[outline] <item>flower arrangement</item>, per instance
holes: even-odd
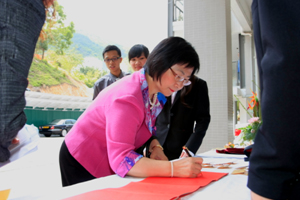
[[[262,123],[262,121],[260,117],[261,115],[261,113],[259,101],[257,95],[257,93],[255,93],[252,91],[253,96],[249,97],[251,98],[251,100],[248,104],[248,108],[247,109],[241,104],[243,107],[251,117],[248,121],[249,124],[245,127],[235,129],[235,137],[236,137],[234,142],[235,144],[239,144],[239,146],[244,146],[251,145],[253,142],[256,136],[258,130]],[[253,110],[253,117],[248,111],[249,109]],[[239,102],[240,102],[238,98],[235,96]]]
[[[232,143],[230,142],[223,147],[225,148],[234,148],[236,146]]]
[[[245,142],[248,142],[250,145],[253,142],[256,136],[258,130],[262,123],[262,122],[259,117],[254,117],[248,120],[249,123],[250,124],[245,127],[241,128],[235,130],[235,134],[237,141],[239,141],[240,145],[242,146],[246,144]]]

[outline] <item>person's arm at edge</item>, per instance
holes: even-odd
[[[103,79],[99,79],[94,85],[94,89],[93,98],[92,100],[94,100],[100,92],[104,89],[103,85],[102,81],[103,83]]]
[[[263,197],[257,194],[252,191],[251,192],[251,199],[254,200],[271,200],[271,199]]]

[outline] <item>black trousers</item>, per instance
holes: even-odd
[[[61,174],[62,184],[63,187],[68,186],[79,183],[95,179],[95,177],[88,172],[70,153],[64,141],[62,144],[60,151],[59,158],[60,170]]]
[[[260,80],[262,123],[254,142],[254,146],[250,158],[248,186],[252,191],[262,196],[272,199],[300,199],[300,125],[299,121],[300,105],[300,0],[253,0],[252,9],[254,36]]]

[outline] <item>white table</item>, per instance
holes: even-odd
[[[226,154],[219,154],[215,153],[215,149],[210,151],[202,154],[197,155],[203,157],[204,162],[217,162],[224,163],[229,161],[233,161],[238,164],[232,165],[230,169],[203,168],[202,172],[203,171],[218,172],[224,172],[229,174],[218,181],[210,183],[208,186],[201,188],[195,192],[189,195],[182,198],[182,199],[197,200],[201,199],[220,200],[251,200],[250,191],[246,185],[248,176],[244,175],[232,175],[231,173],[234,169],[238,167],[247,165],[249,163],[244,161],[244,155]],[[124,186],[130,183],[143,180],[142,178],[138,178],[128,177],[122,178],[116,175],[112,175],[110,176],[101,178],[86,182],[63,188],[48,194],[44,194],[43,196],[35,196],[33,195],[27,198],[30,199],[42,199],[44,200],[61,199],[69,197],[96,190],[108,188],[116,188]]]

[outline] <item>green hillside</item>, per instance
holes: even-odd
[[[104,49],[107,45],[115,45],[119,47],[123,58],[126,58],[128,54],[128,50],[126,49],[122,46],[118,44],[106,44],[98,42],[95,42],[88,37],[88,36],[78,33],[74,33],[72,40],[72,43],[71,48],[75,48],[79,53],[83,55],[83,57],[96,57],[100,59],[101,60],[103,60],[102,55],[102,53]]]
[[[78,33],[75,33],[72,39],[72,43],[71,48],[75,48],[79,53],[83,55],[83,57],[96,57],[100,59],[102,59],[102,52],[105,47],[104,45],[97,44],[95,43],[86,36]]]
[[[57,55],[50,47],[45,56],[45,61],[41,60],[41,56],[36,54],[36,56],[40,57],[39,59],[34,58],[30,69],[28,79],[31,87],[35,87],[48,86],[59,85],[65,83],[72,84],[66,74],[73,77],[74,79],[79,80],[85,83],[89,87],[93,86],[94,81],[98,79],[102,72],[99,71],[98,73],[93,72],[93,68],[90,69],[89,75],[85,74],[79,74],[80,70],[77,66],[86,67],[93,67],[91,66],[84,66],[82,65],[84,57],[96,57],[101,60],[103,60],[102,55],[103,50],[108,44],[100,44],[92,41],[89,37],[79,33],[75,33],[72,39],[72,44],[68,50],[62,55]],[[127,58],[127,51],[121,45],[114,44],[120,48],[123,58]],[[75,71],[72,68],[77,67]]]
[[[34,58],[29,72],[28,79],[31,86],[36,87],[46,86],[57,85],[64,83],[67,83],[72,84],[70,80],[67,77],[64,71],[62,71],[49,65],[46,61],[42,61]]]

